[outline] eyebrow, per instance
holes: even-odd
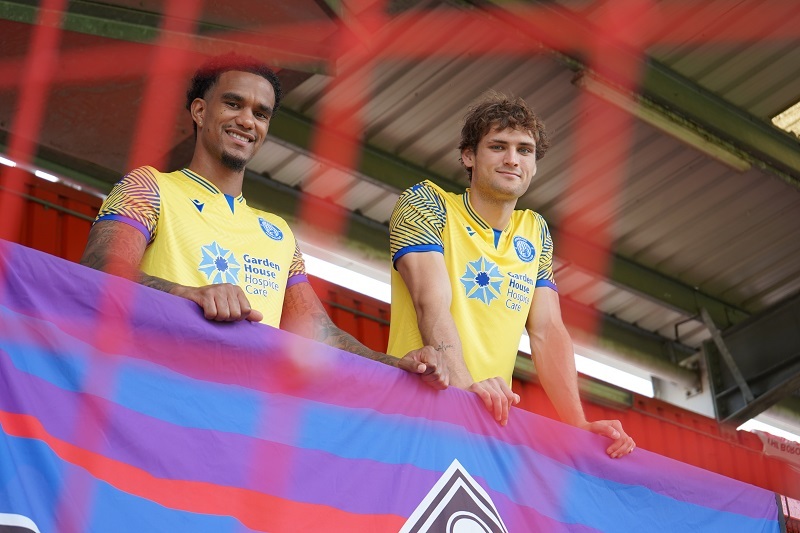
[[[223,100],[231,100],[237,102],[244,102],[244,97],[237,93],[233,92],[226,92],[221,95]],[[263,103],[257,103],[257,109],[262,112],[271,117],[273,111],[272,107],[269,106]]]
[[[510,143],[507,141],[502,140],[498,139],[489,139],[488,143],[495,144],[502,144],[506,145]],[[535,147],[535,144],[530,142],[524,141],[517,144],[520,146],[531,147]]]

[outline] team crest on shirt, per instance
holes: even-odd
[[[210,283],[214,284],[225,283],[238,284],[238,277],[241,266],[232,251],[226,249],[220,246],[214,241],[211,244],[201,247],[201,261],[197,269],[206,275]]]
[[[504,280],[504,276],[497,266],[497,265],[484,257],[482,257],[474,261],[467,263],[465,273],[460,279],[465,291],[467,297],[471,299],[477,299],[488,305],[495,299],[500,296],[500,288]]]
[[[259,217],[259,224],[261,228],[268,237],[276,241],[280,241],[283,240],[284,236],[283,232],[276,226],[263,218]]]
[[[524,262],[531,262],[534,258],[537,252],[531,242],[524,238],[516,235],[513,240],[513,244],[516,252],[520,260]]]

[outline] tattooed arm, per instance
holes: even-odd
[[[242,289],[236,285],[226,284],[209,285],[201,287],[189,287],[143,273],[139,267],[147,245],[144,235],[130,225],[117,221],[108,220],[96,222],[90,231],[89,238],[80,263],[86,266],[128,279],[149,287],[194,301],[202,308],[207,319],[218,321],[235,321],[245,319],[253,321],[259,321],[264,317],[259,311],[252,309]]]
[[[449,382],[447,368],[440,353],[428,346],[411,352],[400,359],[369,349],[354,338],[334,325],[313,289],[309,283],[301,282],[293,285],[287,289],[284,301],[280,328],[294,333],[361,356],[420,375],[423,382],[436,389],[446,388]]]
[[[408,253],[399,258],[396,263],[397,270],[408,289],[417,315],[417,323],[423,342],[436,347],[443,355],[450,369],[452,385],[474,392],[480,397],[489,411],[501,425],[506,425],[510,406],[519,402],[519,396],[513,393],[503,378],[495,377],[476,382],[469,371],[463,357],[462,346],[456,324],[450,311],[452,294],[450,282],[442,253],[436,251]]]

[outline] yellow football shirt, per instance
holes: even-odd
[[[461,195],[446,192],[431,182],[425,181],[405,191],[398,200],[390,221],[390,244],[393,264],[406,253],[435,252],[443,254],[450,281],[452,296],[451,312],[460,336],[465,362],[474,380],[479,381],[499,375],[510,384],[520,339],[528,316],[534,291],[542,286],[557,291],[552,270],[553,247],[547,224],[539,214],[529,210],[515,210],[507,227],[495,231],[474,210],[469,201],[469,189]],[[392,269],[392,287],[391,320],[388,353],[398,357],[423,345],[417,322],[416,313],[407,288],[396,269]]]
[[[294,236],[285,221],[278,216],[249,207],[243,196],[233,197],[222,193],[212,182],[187,169],[164,174],[150,167],[141,167],[132,171],[117,183],[103,204],[96,220],[116,220],[133,226],[143,234],[148,244],[140,265],[141,271],[186,286],[201,286],[218,283],[238,284],[244,291],[252,307],[264,313],[263,323],[279,327],[286,288],[298,282],[307,281],[303,259]]]

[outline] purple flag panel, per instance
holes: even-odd
[[[773,493],[640,450],[622,460],[610,460],[605,454],[605,439],[515,408],[508,427],[497,426],[475,396],[459,390],[432,391],[407,373],[258,324],[206,322],[196,304],[15,245],[0,243],[0,531],[193,531],[197,532],[286,531],[482,531],[487,532],[780,531],[777,505]]]

